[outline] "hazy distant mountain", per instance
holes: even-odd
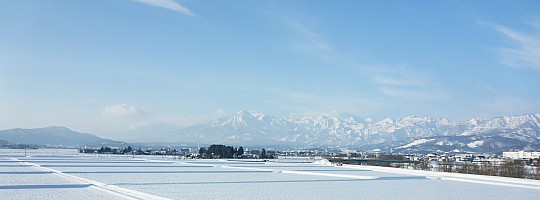
[[[388,118],[377,122],[372,119],[361,119],[355,115],[344,113],[328,113],[317,116],[303,117],[290,117],[280,118],[258,113],[240,111],[234,116],[185,128],[166,135],[167,141],[215,143],[246,145],[270,145],[313,146],[337,146],[359,148],[366,150],[377,149],[384,151],[416,152],[427,151],[482,152],[497,152],[510,149],[540,148],[540,114],[534,114],[500,117],[489,120],[474,119],[461,122],[452,122],[446,119],[435,119],[427,117],[407,117],[394,119]]]
[[[154,142],[158,141],[165,142],[170,141],[164,135],[183,128],[183,126],[172,124],[159,123],[155,124],[149,124],[123,133],[117,134],[111,139],[116,139],[129,142],[139,143]]]
[[[12,129],[0,131],[0,140],[4,140],[14,144],[33,144],[51,146],[78,147],[85,146],[125,146],[127,143],[102,138],[86,133],[81,133],[73,131],[65,127],[57,126],[53,126],[51,127],[28,129]]]

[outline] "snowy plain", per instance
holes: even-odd
[[[246,162],[219,160],[187,160],[156,156],[124,156],[80,154],[73,150],[46,149],[27,151],[25,156],[21,150],[0,149],[0,199],[236,199],[414,199],[516,199],[536,197],[540,195],[540,181],[508,178],[408,170],[368,166],[333,166],[310,163]]]

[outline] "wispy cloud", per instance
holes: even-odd
[[[447,99],[449,95],[441,91],[430,90],[414,88],[409,88],[389,87],[383,86],[378,89],[384,94],[390,96],[402,98],[406,99],[427,100],[438,100]]]
[[[120,118],[125,117],[134,116],[138,115],[142,113],[142,110],[139,108],[125,104],[119,104],[115,105],[107,106],[101,110],[102,113],[104,117],[109,118]]]
[[[291,18],[287,18],[283,20],[287,28],[298,35],[299,40],[293,45],[293,49],[296,51],[313,54],[323,59],[334,62],[341,59],[342,55],[333,47],[333,45],[312,28],[301,22],[297,20]]]
[[[539,108],[540,110],[540,106],[537,102],[528,100],[520,97],[514,96],[500,96],[488,99],[479,102],[479,107],[484,109],[487,114],[494,115],[499,115],[518,114],[529,113],[538,111]]]
[[[383,75],[379,74],[373,76],[373,81],[378,84],[384,85],[395,86],[422,86],[426,84],[424,80],[420,79],[417,77],[406,75],[401,74],[397,73],[399,74],[393,74],[394,76],[387,74]]]
[[[535,23],[533,22],[528,24],[535,30],[529,33],[517,31],[501,25],[492,25],[497,31],[505,36],[509,39],[514,43],[514,48],[502,48],[498,50],[499,56],[499,62],[511,66],[518,66],[531,68],[535,69],[540,70],[540,23]]]
[[[316,95],[298,91],[290,90],[290,89],[270,88],[265,88],[264,91],[286,97],[292,99],[303,101],[304,100],[312,99],[316,98]]]
[[[284,98],[277,100],[268,100],[264,102],[269,105],[270,105],[279,110],[286,110],[298,114],[312,112],[325,112],[330,110],[362,113],[366,114],[373,113],[378,109],[387,106],[386,104],[378,100],[376,100],[370,97],[365,97],[360,94],[352,92],[350,93],[343,93],[340,95],[319,95],[302,91],[297,91],[289,89],[269,88],[262,88],[257,90],[260,91],[272,94],[275,96],[279,96]]]
[[[186,7],[178,3],[177,1],[173,0],[132,0],[134,1],[142,3],[148,5],[159,7],[171,10],[188,16],[197,16],[196,14]]]
[[[432,75],[423,71],[415,70],[414,68],[400,65],[395,65],[391,66],[383,65],[372,66],[372,64],[362,64],[366,61],[358,61],[357,56],[353,56],[348,52],[343,51],[327,39],[313,28],[293,18],[282,16],[282,21],[288,29],[299,36],[295,42],[295,50],[304,53],[309,53],[318,56],[334,66],[338,66],[353,71],[360,69],[365,77],[369,77],[368,82],[371,78],[372,83],[376,84],[377,88],[382,94],[393,97],[397,97],[406,99],[427,100],[442,100],[450,97],[449,92],[442,86],[438,82]],[[293,96],[306,97],[310,95],[299,94]]]
[[[306,48],[324,52],[333,52],[333,48],[325,41],[323,39],[320,35],[309,28],[304,24],[299,22],[299,21],[291,19],[290,18],[287,22],[287,23],[293,30],[300,34],[305,39],[306,43],[304,44]]]
[[[502,94],[501,90],[496,88],[489,84],[480,82],[476,82],[474,86],[477,90],[485,92],[492,94]]]
[[[402,66],[388,67],[390,66],[377,66],[379,67],[374,67],[369,70],[373,75],[372,80],[377,86],[380,92],[389,96],[407,99],[432,100],[440,100],[449,98],[449,94],[435,79],[432,75],[426,72],[416,70],[410,67]]]
[[[138,76],[145,79],[149,79],[153,81],[158,81],[178,87],[185,88],[183,89],[198,90],[205,90],[202,86],[198,85],[192,81],[186,81],[181,78],[170,72],[157,72],[154,70],[134,69],[134,73]]]

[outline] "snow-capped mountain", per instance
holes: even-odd
[[[412,116],[394,119],[390,118],[378,121],[369,118],[365,120],[352,114],[332,112],[314,116],[301,117],[293,116],[281,118],[254,112],[240,111],[231,117],[218,119],[214,121],[185,128],[170,134],[168,138],[172,137],[174,141],[250,145],[272,145],[331,146],[343,146],[363,148],[378,148],[383,150],[402,151],[436,150],[447,151],[498,151],[502,149],[534,147],[539,146],[540,136],[540,114],[533,114],[499,117],[489,120],[473,119],[461,122],[453,122],[446,119],[435,119],[427,117],[416,117]]]

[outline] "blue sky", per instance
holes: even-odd
[[[535,1],[267,1],[136,0],[51,1],[29,0],[0,0],[0,129],[20,127],[26,128],[62,125],[81,131],[93,132],[106,136],[156,124],[170,124],[185,126],[243,110],[252,110],[278,116],[335,111],[343,111],[377,119],[414,115],[461,120],[540,112],[540,3]]]

